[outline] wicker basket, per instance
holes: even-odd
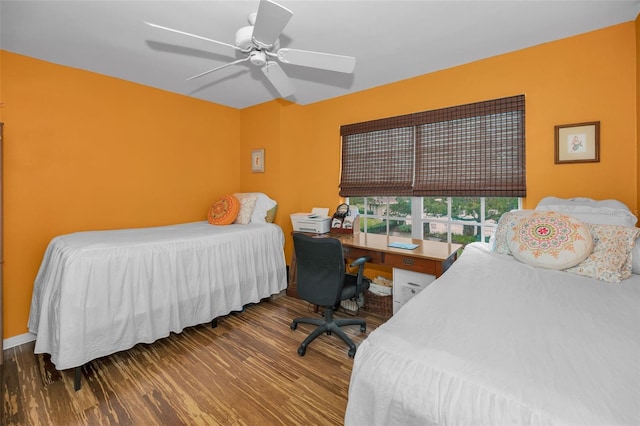
[[[368,290],[365,293],[365,304],[364,308],[367,312],[390,318],[392,315],[393,309],[393,299],[392,295],[386,295],[384,296],[378,295]]]

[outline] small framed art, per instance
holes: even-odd
[[[252,151],[251,159],[252,161],[252,172],[256,173],[260,173],[264,172],[264,149],[257,149]]]
[[[590,122],[562,125],[555,126],[555,164],[596,162],[600,162],[599,153],[600,146],[599,139],[600,121]]]

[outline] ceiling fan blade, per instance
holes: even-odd
[[[261,69],[269,81],[283,98],[289,97],[295,93],[295,90],[290,80],[278,63],[274,61],[270,61],[265,64]]]
[[[294,49],[282,48],[277,51],[277,57],[281,62],[289,64],[315,68],[346,73],[353,73],[356,61],[355,57]]]
[[[189,81],[198,78],[216,71],[226,67],[240,63],[249,60],[249,57],[231,62],[215,68],[204,72],[193,76],[186,79]]]
[[[234,45],[227,43],[211,39],[197,35],[182,31],[170,28],[155,24],[146,21],[142,21],[146,24],[153,27],[168,31],[195,38],[211,42],[225,46],[233,48],[233,49],[242,51],[242,49]]]
[[[293,14],[290,10],[270,0],[261,0],[258,9],[252,36],[253,42],[262,48],[269,48],[274,44],[289,21]]]

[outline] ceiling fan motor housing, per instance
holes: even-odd
[[[249,25],[241,28],[236,31],[235,38],[235,45],[243,50],[249,50],[254,46],[252,42],[253,26]]]
[[[252,25],[243,27],[236,31],[235,38],[235,45],[244,51],[249,51],[253,49],[258,49],[263,50],[265,49],[269,51],[277,51],[280,47],[279,43],[279,39],[276,39],[273,45],[266,46],[258,46],[253,40],[253,32],[254,28]]]

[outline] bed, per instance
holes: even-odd
[[[590,425],[640,425],[640,269],[633,258],[639,250],[635,244],[639,230],[628,225],[636,223],[630,212],[619,217],[611,211],[603,215],[601,207],[575,209],[575,198],[564,204],[555,200],[540,204],[538,212],[553,213],[563,209],[594,233],[592,251],[582,262],[566,269],[552,269],[528,264],[496,247],[497,234],[491,243],[473,243],[466,246],[463,253],[445,274],[412,299],[386,323],[371,333],[358,349],[354,361],[345,420],[346,425]],[[588,264],[596,252],[613,262],[611,246],[621,243],[627,257],[617,263],[624,271],[616,277],[601,268],[590,268]],[[516,229],[523,220],[511,217],[512,222],[500,220],[498,230],[508,228]],[[595,229],[615,230],[617,238],[609,238]],[[588,207],[593,206],[593,200],[578,199]]]
[[[278,293],[286,288],[286,267],[283,249],[284,237],[282,229],[276,224],[249,220],[245,222],[218,226],[205,221],[158,227],[72,233],[55,237],[48,246],[35,281],[28,326],[31,333],[36,334],[35,353],[47,353],[58,370],[76,368],[77,379],[80,366],[94,359],[130,348],[139,343],[151,343],[174,332],[179,333],[186,327],[205,323]]]

